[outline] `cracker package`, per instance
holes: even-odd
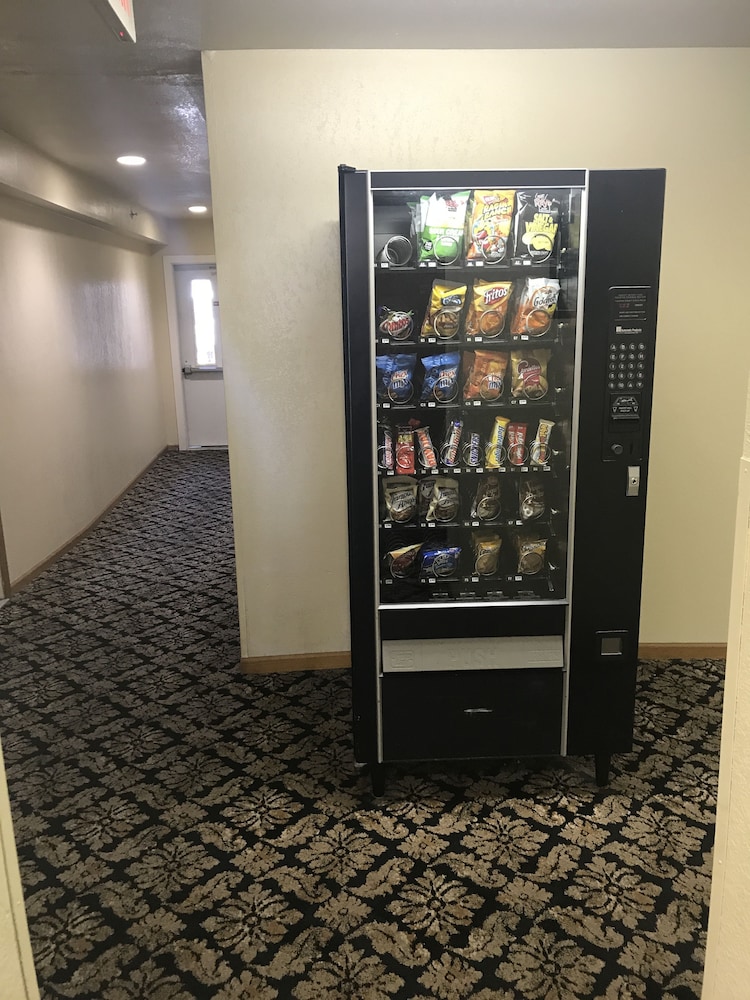
[[[515,190],[475,190],[473,198],[470,219],[468,244],[466,257],[467,261],[480,260],[492,264],[502,262],[507,255],[514,206]]]
[[[505,329],[508,309],[513,285],[511,281],[488,281],[478,280],[473,283],[469,297],[469,307],[466,318],[465,331],[467,336],[492,339],[500,336]]]
[[[462,550],[460,546],[431,545],[423,547],[422,554],[422,574],[426,576],[432,576],[445,578],[457,575]]]
[[[415,543],[388,551],[387,556],[388,564],[391,575],[394,579],[404,579],[416,574],[419,566],[419,556],[424,543]]]
[[[471,516],[482,521],[491,521],[498,517],[501,511],[502,504],[500,478],[497,474],[491,474],[479,481],[471,509]]]
[[[518,506],[520,518],[525,521],[535,520],[543,515],[546,510],[544,484],[536,477],[519,477],[518,490]]]

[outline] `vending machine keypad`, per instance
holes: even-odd
[[[604,418],[603,460],[608,461],[621,461],[630,463],[640,460],[643,450],[642,397],[651,379],[650,360],[654,333],[651,306],[651,286],[616,286],[609,289],[609,317],[607,352],[607,411]]]

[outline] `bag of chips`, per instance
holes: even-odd
[[[450,340],[458,336],[460,330],[461,316],[467,293],[467,285],[455,282],[435,281],[432,286],[429,304],[421,330],[421,337],[436,337],[441,340]]]
[[[518,492],[519,514],[522,520],[527,521],[536,519],[542,516],[546,509],[544,484],[535,477],[520,477],[518,485]]]
[[[525,282],[511,325],[511,334],[516,335],[542,336],[549,331],[556,308],[560,290],[559,280],[548,278],[528,278]]]
[[[507,353],[487,350],[477,350],[473,352],[464,352],[464,369],[467,373],[463,389],[463,397],[464,401],[480,399],[490,402],[497,401],[503,392],[509,357]]]
[[[471,517],[484,521],[493,520],[499,516],[502,507],[500,477],[496,474],[490,474],[480,481],[472,504]]]
[[[547,394],[549,387],[547,372],[547,366],[551,353],[550,349],[536,349],[532,350],[511,351],[512,378],[511,391],[513,398],[525,398],[531,400],[541,399]]]
[[[497,573],[502,541],[501,537],[496,533],[488,531],[472,532],[472,541],[474,553],[474,569],[477,574],[484,576],[489,576]]]
[[[513,213],[515,190],[475,190],[472,204],[466,260],[482,260],[492,264],[500,262],[506,257]]]
[[[413,312],[393,309],[383,305],[377,310],[378,332],[383,336],[398,341],[408,340],[414,328]]]
[[[512,290],[512,281],[475,281],[471,289],[465,327],[466,336],[480,336],[486,339],[492,339],[500,336],[505,328],[508,307]]]
[[[432,479],[433,489],[426,517],[427,521],[436,521],[447,522],[454,521],[458,515],[460,503],[458,482],[455,478],[437,476]]]
[[[419,561],[418,557],[424,543],[415,543],[392,550],[387,553],[388,564],[391,575],[394,579],[403,579],[413,575],[417,572]]]
[[[461,546],[431,545],[423,547],[422,556],[422,574],[426,576],[444,577],[452,577],[457,574],[461,552]]]
[[[413,375],[416,362],[416,354],[399,354],[397,355],[376,355],[376,393],[378,401],[387,401],[398,404],[409,403],[414,393]]]
[[[414,519],[417,511],[417,483],[416,479],[404,476],[385,479],[382,484],[383,499],[387,518],[400,523],[404,523]]]
[[[459,352],[453,352],[421,358],[425,371],[425,375],[422,387],[421,401],[428,401],[434,399],[440,403],[447,403],[456,399],[458,392]]]
[[[560,211],[560,202],[552,193],[543,191],[525,190],[517,192],[516,205],[516,214],[514,224],[514,258],[539,264],[548,259],[552,254],[559,223]]]
[[[434,193],[428,198],[424,220],[424,225],[421,231],[419,261],[434,261],[444,265],[453,263],[462,256],[466,214],[470,191],[462,191],[449,195]]]
[[[543,571],[545,567],[547,540],[533,533],[528,533],[520,530],[516,537],[516,547],[518,555],[517,573],[527,576],[536,575]]]

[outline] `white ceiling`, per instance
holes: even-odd
[[[201,49],[301,48],[473,48],[750,47],[750,0],[374,0],[133,0],[138,41],[135,45],[119,42],[95,8],[106,0],[2,0],[0,7],[0,128],[56,159],[108,183],[125,196],[164,216],[185,216],[187,204],[211,203],[200,57]],[[384,99],[396,100],[408,74],[408,66],[396,55],[384,61]],[[118,167],[114,158],[122,152],[140,152],[148,158],[148,166],[139,169]],[[504,86],[494,85],[487,93],[503,98]]]

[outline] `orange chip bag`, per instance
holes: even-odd
[[[503,260],[506,255],[514,206],[515,190],[475,190],[472,206],[466,260],[481,260],[490,263],[497,263]]]
[[[468,372],[463,389],[463,397],[464,401],[479,399],[490,401],[497,400],[503,392],[509,357],[505,352],[479,350],[464,353],[464,369]]]
[[[470,305],[466,321],[466,336],[480,336],[490,339],[500,336],[505,328],[508,306],[512,289],[512,281],[475,281],[471,291]]]

